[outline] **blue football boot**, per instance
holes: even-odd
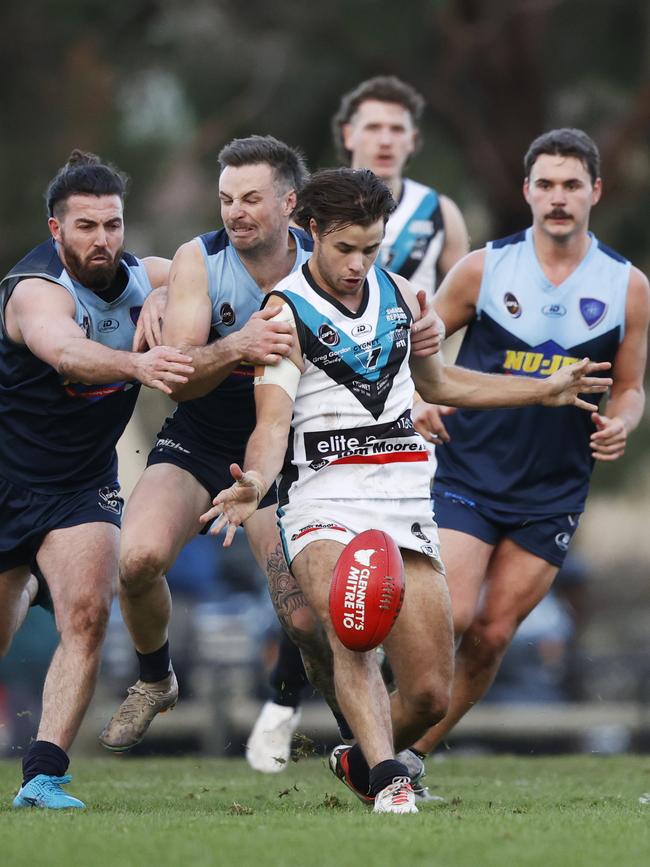
[[[71,775],[61,776],[55,776],[39,774],[21,787],[13,802],[13,808],[19,808],[30,807],[50,809],[66,809],[70,808],[85,809],[86,805],[80,800],[69,795],[61,787],[72,780]]]

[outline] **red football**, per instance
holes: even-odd
[[[403,564],[399,549],[391,536],[381,530],[371,529],[358,534],[343,550],[334,568],[329,599],[330,614],[335,631],[342,644],[353,651],[368,651],[382,643],[390,631],[401,609],[405,589]]]

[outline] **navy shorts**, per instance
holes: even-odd
[[[88,523],[107,522],[120,528],[123,505],[119,483],[68,493],[45,494],[20,487],[4,479],[0,479],[0,572],[32,563],[45,537],[50,531]]]
[[[434,504],[435,518],[438,528],[456,530],[475,537],[491,545],[496,545],[502,538],[508,538],[524,549],[559,568],[563,565],[573,536],[578,527],[581,513],[567,514],[529,515],[499,510],[475,502],[467,496],[442,488],[434,487]],[[442,552],[444,558],[444,546]]]
[[[234,483],[230,471],[230,464],[237,463],[242,467],[244,460],[246,442],[242,444],[242,450],[234,453],[231,449],[225,450],[219,446],[218,432],[216,428],[214,441],[209,443],[199,436],[193,436],[184,423],[179,423],[172,416],[159,433],[156,443],[148,457],[147,466],[159,464],[172,464],[190,473],[205,488],[212,499],[222,490],[230,487]],[[262,499],[258,507],[277,506],[277,493],[275,483]]]

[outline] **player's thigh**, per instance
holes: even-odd
[[[329,631],[331,630],[331,621],[329,609],[329,597],[333,570],[345,545],[331,540],[317,540],[305,546],[294,558],[291,565],[291,569],[312,610]]]
[[[191,473],[172,464],[159,463],[147,467],[134,489],[128,501],[123,518],[120,554],[122,566],[132,559],[153,554],[160,563],[163,571],[173,563],[184,544],[203,529],[198,517],[211,505],[209,493]]]
[[[432,674],[443,682],[450,682],[453,670],[453,629],[450,598],[445,577],[435,569],[430,558],[417,552],[402,550],[405,572],[405,592],[402,608],[393,628],[383,643],[397,684],[401,688],[410,682],[427,678]]]
[[[445,566],[447,582],[451,601],[453,621],[456,634],[462,634],[472,621],[478,608],[481,592],[494,546],[473,535],[453,529],[439,528],[441,555]]]
[[[47,534],[38,552],[38,563],[47,581],[52,598],[59,631],[64,631],[67,623],[84,612],[89,617],[106,618],[116,584],[118,565],[119,539],[119,528],[113,523],[98,521],[52,530]]]
[[[489,563],[479,616],[480,620],[485,623],[502,623],[507,631],[509,625],[516,627],[526,617],[548,592],[559,570],[557,566],[526,550],[510,539],[505,538],[497,545]]]

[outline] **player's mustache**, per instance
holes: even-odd
[[[567,212],[562,209],[554,209],[546,215],[545,219],[549,220],[560,219],[571,219],[571,215]]]

